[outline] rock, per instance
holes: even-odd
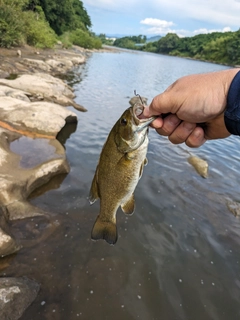
[[[32,68],[47,72],[49,72],[51,71],[51,67],[45,62],[41,60],[33,59],[31,59],[25,58],[21,60],[22,61],[20,62],[26,66],[31,69]]]
[[[0,79],[0,85],[4,85],[13,88],[27,92],[33,96],[36,97],[40,95],[44,100],[48,101],[52,101],[60,104],[64,106],[69,106],[71,105],[75,107],[77,104],[72,100],[75,96],[71,87],[70,87],[60,79],[54,77],[50,75],[41,73],[37,73],[33,75],[22,75],[14,80]]]
[[[5,209],[10,220],[19,219],[43,214],[43,211],[32,206],[27,202],[27,198],[34,190],[48,182],[53,177],[61,173],[65,173],[69,172],[69,166],[67,162],[64,147],[56,140],[41,139],[40,147],[38,153],[44,153],[44,143],[49,150],[48,144],[54,150],[48,159],[40,161],[40,164],[31,166],[26,168],[21,163],[22,156],[11,151],[11,142],[19,139],[19,146],[21,150],[26,150],[26,145],[21,144],[20,135],[9,131],[0,127],[0,183],[1,187],[0,200],[0,207]],[[25,138],[32,140],[32,146],[37,143],[38,139]],[[32,150],[29,144],[28,145],[27,153],[31,154]]]
[[[236,217],[240,217],[240,202],[233,201],[233,200],[228,198],[227,201],[227,206],[231,213],[234,213],[232,214]]]
[[[14,253],[20,249],[20,247],[16,242],[13,236],[11,235],[9,227],[7,223],[5,215],[3,211],[3,208],[0,207],[0,257],[3,257]]]
[[[78,57],[73,57],[71,60],[74,65],[78,65],[82,64],[86,62],[86,58],[83,56],[76,56]]]
[[[188,159],[188,161],[195,169],[203,178],[207,178],[208,176],[208,165],[207,161],[204,160],[196,156],[190,156]]]
[[[65,59],[61,58],[62,59],[52,59],[46,60],[46,63],[53,68],[58,69],[59,67],[60,71],[62,69],[68,70],[66,69],[70,69],[74,66],[73,65],[72,61],[66,58]]]
[[[35,281],[29,279],[25,277],[23,278],[0,278],[0,320],[15,320],[20,319],[24,312],[28,307],[35,299],[39,291],[40,285]]]
[[[0,78],[4,78],[2,79],[9,77],[10,73],[9,75],[9,72],[5,71],[0,69]]]
[[[147,105],[147,103],[148,99],[145,97],[141,97],[141,100],[139,96],[135,96],[131,98],[129,102],[131,106],[132,106],[137,103],[144,104],[142,105]]]
[[[35,136],[43,136],[51,138],[56,137],[58,133],[64,126],[68,122],[77,122],[77,116],[71,111],[59,105],[53,103],[47,102],[33,102],[27,103],[27,102],[9,97],[4,97],[1,99],[0,110],[0,121],[2,122],[2,126],[6,125],[9,129],[10,127],[17,131],[26,135]]]
[[[10,88],[6,86],[0,85],[0,97],[5,96],[6,96],[21,100],[28,102],[30,102],[30,99],[28,97],[32,95],[30,93],[15,89]]]
[[[21,51],[21,50],[17,50],[17,54],[20,58],[22,54]]]

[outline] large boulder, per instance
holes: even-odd
[[[8,128],[12,128],[17,131],[24,134],[32,136],[40,136],[48,138],[56,137],[59,132],[64,126],[68,122],[77,122],[77,118],[76,114],[69,110],[61,106],[54,103],[46,102],[42,101],[32,102],[28,102],[5,96],[1,98],[0,111],[0,123],[4,126]]]
[[[87,110],[83,107],[78,105],[72,100],[75,96],[71,87],[69,86],[63,81],[48,74],[42,73],[37,73],[33,74],[24,74],[13,80],[4,79],[0,79],[0,85],[8,86],[8,87],[16,89],[21,90],[30,94],[37,100],[44,100],[53,102],[59,104],[63,106],[75,106],[73,107],[79,106],[78,110],[85,111]]]
[[[31,96],[31,94],[27,92],[25,92],[21,90],[14,89],[3,85],[0,85],[0,96],[1,98],[6,96],[25,101],[30,102],[29,96]]]

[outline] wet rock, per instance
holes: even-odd
[[[196,156],[190,156],[188,159],[188,161],[195,169],[198,173],[200,175],[204,178],[207,178],[208,176],[208,165],[207,161],[204,160]]]
[[[131,98],[129,102],[131,106],[132,106],[137,103],[143,103],[143,105],[147,105],[147,103],[148,99],[146,97],[142,97],[141,95],[141,100],[139,96],[135,96]]]
[[[43,136],[51,138],[56,137],[58,133],[64,126],[68,122],[77,122],[77,116],[71,111],[59,105],[52,103],[43,101],[31,102],[27,102],[9,97],[4,97],[1,99],[0,110],[0,121],[2,122],[2,126],[4,126],[3,124],[9,125],[16,130],[21,133],[32,136]]]
[[[240,217],[240,202],[233,201],[233,200],[228,198],[227,201],[227,206],[230,212],[236,217]]]
[[[39,215],[43,214],[43,211],[30,205],[27,200],[28,197],[34,190],[48,182],[53,177],[59,174],[69,172],[69,166],[67,162],[64,147],[56,140],[47,140],[55,149],[55,155],[38,165],[30,168],[23,168],[20,164],[21,156],[11,151],[9,146],[12,141],[20,138],[20,135],[9,131],[5,129],[0,128],[0,183],[1,187],[0,200],[0,207],[7,209],[7,214],[10,220],[26,218],[26,217]]]
[[[0,278],[0,320],[15,320],[20,319],[24,312],[28,307],[35,299],[39,291],[40,285],[35,281],[29,279],[25,277],[23,278]]]
[[[3,257],[14,253],[20,249],[20,247],[17,243],[14,238],[11,234],[10,229],[7,223],[5,214],[4,213],[2,208],[0,208],[0,257]]]

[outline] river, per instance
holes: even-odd
[[[93,53],[86,64],[77,69],[69,80],[76,92],[76,101],[89,109],[86,113],[77,112],[79,121],[77,127],[64,144],[71,169],[69,174],[53,184],[53,188],[32,198],[31,203],[49,212],[56,225],[56,230],[48,237],[39,243],[35,242],[24,248],[9,262],[10,266],[4,271],[7,276],[27,276],[41,282],[41,289],[37,298],[24,314],[23,320],[55,319],[60,320],[86,319],[117,320],[240,320],[240,221],[227,208],[227,200],[240,201],[240,142],[238,137],[231,137],[224,140],[209,141],[199,149],[191,149],[184,145],[172,145],[166,137],[161,137],[151,128],[149,134],[148,164],[144,169],[143,175],[135,191],[136,209],[133,216],[127,217],[119,210],[117,216],[119,239],[114,247],[103,241],[93,242],[90,237],[92,227],[99,210],[99,201],[90,207],[87,197],[102,146],[112,126],[128,106],[134,90],[149,101],[179,77],[188,74],[228,69],[224,66],[175,57],[130,51]],[[209,165],[209,176],[204,180],[187,161],[190,154],[206,160]],[[47,223],[42,217],[28,222],[29,229],[37,225],[44,229]],[[18,223],[16,228],[26,229],[26,223]]]

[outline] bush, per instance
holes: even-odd
[[[37,10],[35,12],[31,11],[22,11],[22,6],[25,1],[18,1],[23,4],[21,6],[17,1],[13,1],[8,3],[0,2],[0,46],[10,48],[8,47],[14,46],[21,45],[25,43],[38,47],[52,47],[56,42],[56,36],[54,32],[50,27],[48,23],[45,18],[44,14],[41,7],[37,7]]]
[[[38,12],[26,11],[27,12],[23,12],[23,17],[25,24],[25,39],[27,43],[27,44],[41,48],[52,48],[56,42],[57,38],[55,33],[50,27],[42,11]]]
[[[65,32],[64,34],[59,37],[59,39],[62,43],[63,47],[67,49],[72,47],[72,43],[73,44],[71,40],[70,39],[71,35],[70,37],[70,32]]]
[[[89,32],[81,30],[82,29],[77,29],[71,33],[69,37],[70,41],[74,44],[88,49],[94,49],[92,48],[98,49],[102,47],[102,45],[101,40],[97,38],[90,35]]]
[[[0,4],[0,46],[2,47],[6,47],[8,48],[12,46],[21,44],[23,41],[23,32],[24,24],[21,18],[20,19],[22,11],[8,5],[2,4]]]

